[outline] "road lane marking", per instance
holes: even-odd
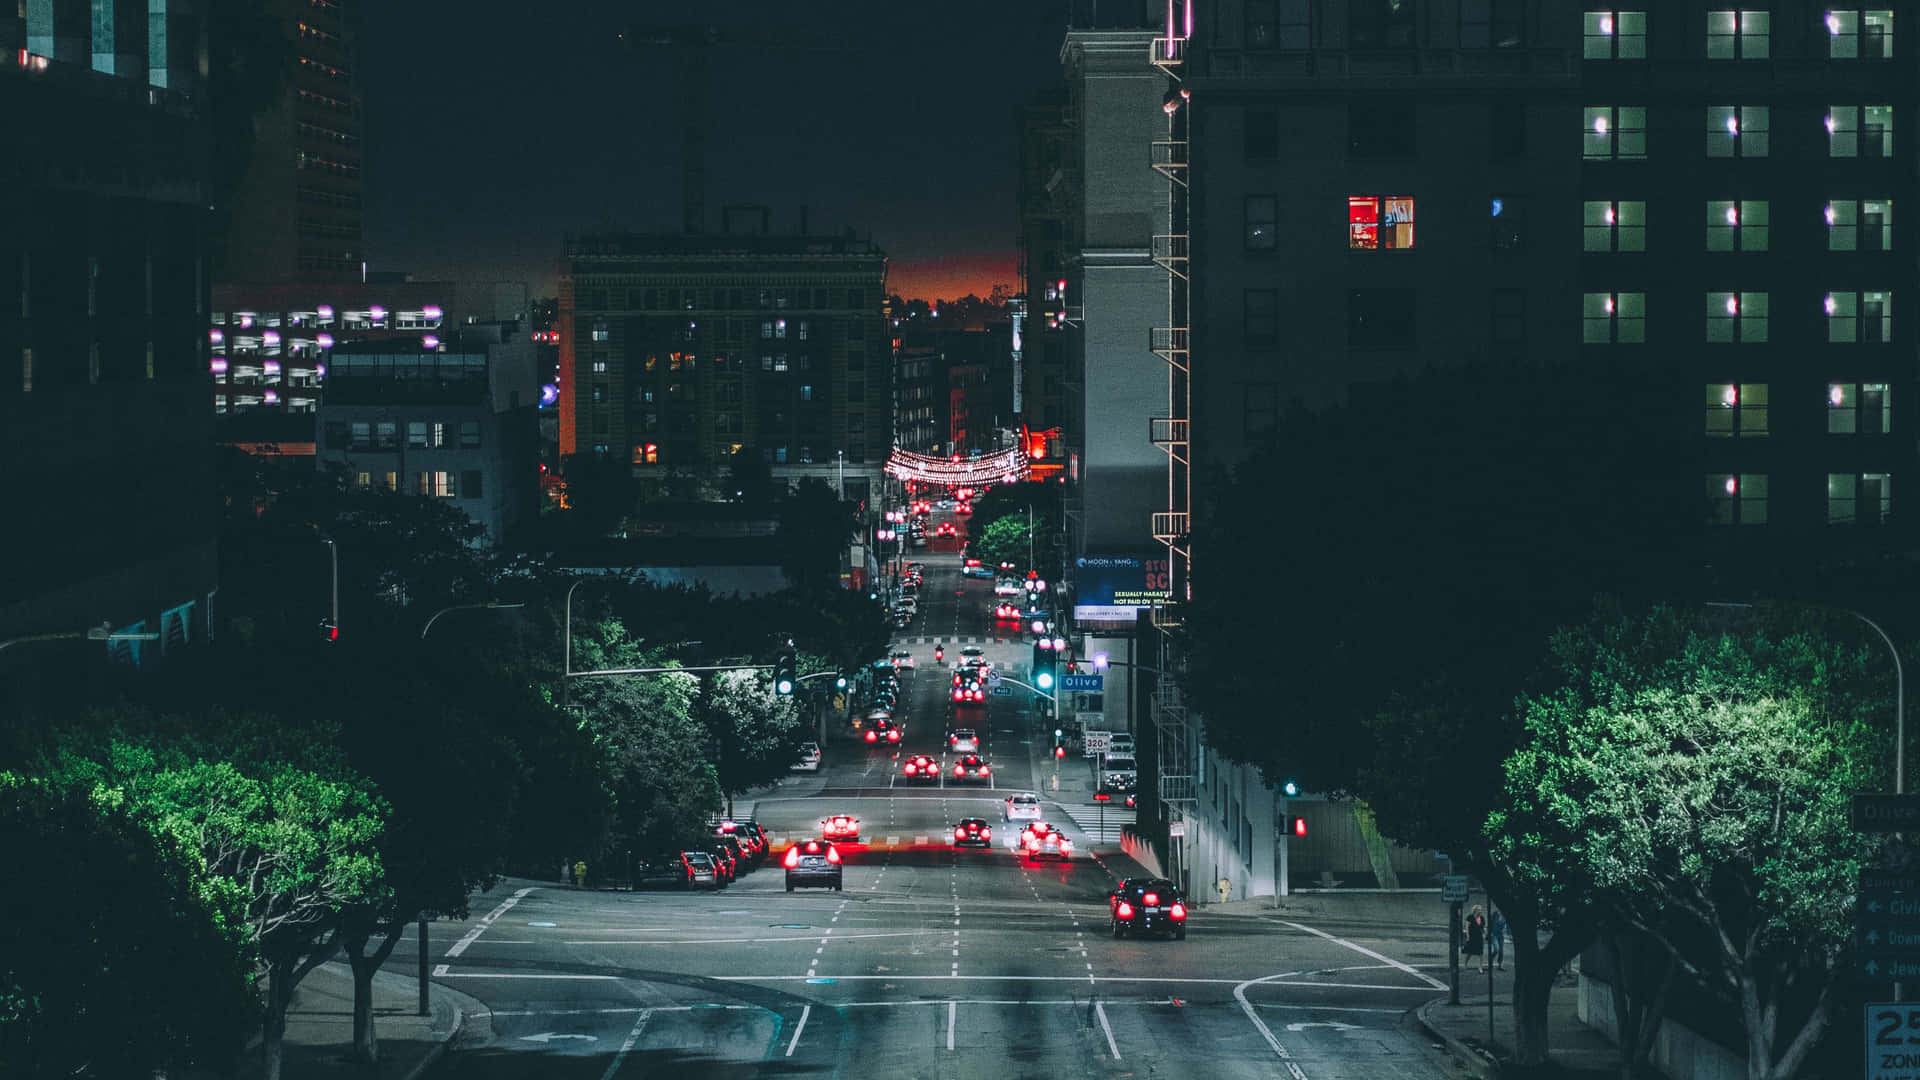
[[[810,1014],[811,1005],[806,1005],[796,1026],[785,1055],[790,1058],[794,1053]]]
[[[1305,1075],[1265,1022],[1260,1018],[1246,996],[1246,988],[1251,985],[1271,982],[1278,976],[1267,976],[1245,981],[1235,986],[1233,992],[1247,1018],[1253,1023],[1275,1053],[1285,1064],[1295,1080],[1306,1080]]]
[[[1407,1010],[1386,1008],[1329,1006],[1307,1003],[1260,1003],[1255,1007],[1274,1009],[1301,1009],[1317,1011],[1360,1013],[1377,1013],[1403,1015]]]
[[[950,1051],[954,1049],[955,1041],[955,1029],[957,1013],[957,1002],[948,1001],[948,1019],[946,1041],[946,1048]]]
[[[444,955],[450,958],[457,958],[502,915],[532,891],[533,887],[519,889],[487,915],[482,917],[479,923],[453,945]]]
[[[1412,966],[1313,927],[1282,920],[1281,924],[1310,933],[1379,961],[1425,981],[1432,989],[1449,990],[1448,984],[1425,974],[1419,971]]]
[[[1201,978],[1122,976],[1050,976],[999,974],[952,976],[948,975],[914,975],[890,973],[879,975],[846,975],[835,977],[840,981],[891,981],[900,982],[926,980],[942,981],[956,978],[971,981],[1078,981],[1084,977],[1102,983],[1151,983],[1236,986],[1245,984],[1248,980],[1225,978]],[[1264,985],[1317,989],[1351,989],[1381,991],[1405,991],[1432,994],[1430,987],[1318,982],[1293,982],[1266,978],[1256,980]],[[762,975],[758,976],[711,976],[716,981],[753,982],[797,981],[800,977],[784,975]],[[530,974],[504,977],[539,978],[543,977],[612,979],[616,976],[544,976]],[[456,977],[495,977],[459,973]]]
[[[449,965],[443,963],[435,966],[432,974],[436,977],[444,976],[448,974]]]
[[[762,938],[683,939],[654,940],[649,939],[564,941],[563,944],[607,946],[627,945],[650,946],[670,946],[700,944],[728,944],[773,943],[820,940],[811,935]],[[843,940],[870,938],[885,938],[917,936],[924,931],[902,931],[894,932],[856,933],[848,935]]]
[[[643,1029],[654,1010],[646,1009],[639,1014],[635,1024],[622,1044],[615,1057],[601,1077],[601,1080],[610,1080],[617,1072],[637,1041]]]
[[[1112,1057],[1117,1062],[1121,1060],[1121,1056],[1119,1052],[1102,1002],[1095,1001],[1095,1011],[1108,1043]]]

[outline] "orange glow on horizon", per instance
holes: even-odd
[[[971,294],[986,298],[997,283],[1017,290],[1015,259],[1011,253],[982,253],[922,258],[893,257],[889,259],[888,292],[906,299],[951,300]]]

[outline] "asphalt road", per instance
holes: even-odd
[[[1437,993],[1446,960],[1441,948],[1398,927],[1369,923],[1310,925],[1270,914],[1195,912],[1186,941],[1111,938],[1104,897],[1114,877],[1140,871],[1109,845],[1086,858],[1087,837],[1060,805],[1083,797],[1052,790],[1050,747],[1028,696],[1015,693],[960,714],[986,737],[982,752],[995,768],[992,786],[905,786],[894,747],[870,747],[842,729],[829,739],[820,773],[797,775],[754,803],[753,814],[779,841],[813,834],[824,815],[849,812],[862,818],[861,843],[849,846],[842,891],[788,891],[774,860],[719,893],[586,891],[515,880],[476,901],[471,921],[437,924],[430,952],[436,981],[478,998],[491,1009],[491,1039],[446,1054],[432,1075],[439,1078],[838,1077],[1288,1077],[1321,1080],[1454,1076],[1454,1070],[1409,1028],[1406,1011]],[[1068,864],[1028,864],[1004,848],[956,851],[946,842],[957,819],[985,816],[1003,842],[1002,801],[1012,789],[1035,790],[1081,849]],[[910,646],[920,666],[903,676],[907,729],[897,754],[941,756],[948,681],[927,644]],[[986,622],[990,582],[959,582],[956,555],[928,558],[923,618]],[[997,664],[1012,664],[1027,647],[1017,642],[984,646]],[[413,957],[396,954],[395,970],[410,971]]]

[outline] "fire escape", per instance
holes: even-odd
[[[1158,796],[1169,824],[1168,872],[1179,881],[1187,872],[1184,833],[1198,806],[1194,765],[1198,736],[1177,680],[1185,674],[1184,649],[1172,632],[1178,627],[1180,602],[1188,597],[1191,521],[1191,368],[1189,310],[1189,93],[1182,80],[1193,23],[1193,0],[1169,0],[1166,34],[1151,40],[1149,62],[1169,78],[1163,108],[1167,125],[1165,138],[1152,143],[1150,166],[1168,181],[1166,233],[1152,236],[1152,261],[1167,272],[1167,312],[1164,324],[1150,329],[1150,349],[1168,364],[1167,416],[1150,420],[1150,440],[1168,454],[1166,510],[1152,514],[1152,535],[1168,548],[1169,604],[1155,612],[1159,632],[1148,646],[1165,676],[1156,681],[1150,711],[1160,742]]]

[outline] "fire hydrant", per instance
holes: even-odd
[[[583,861],[576,861],[573,865],[573,875],[576,886],[583,887],[587,871],[587,864]]]
[[[1219,902],[1224,904],[1230,900],[1232,889],[1232,883],[1230,879],[1226,877],[1221,877],[1217,883],[1217,888],[1219,895]]]

